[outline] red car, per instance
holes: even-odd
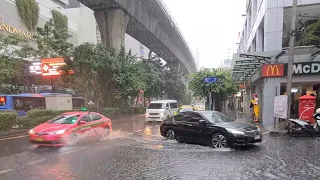
[[[45,123],[39,125],[29,131],[29,138],[31,143],[44,146],[62,146],[68,144],[73,144],[78,140],[80,135],[89,132],[98,132],[105,136],[109,135],[110,131],[112,131],[112,124],[110,119],[98,113],[92,112],[67,112],[59,115]]]

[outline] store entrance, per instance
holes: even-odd
[[[320,82],[294,82],[292,83],[291,98],[291,102],[287,104],[289,104],[291,108],[291,113],[290,118],[298,118],[299,106],[299,97],[300,97],[304,95],[312,95],[316,97],[316,105],[315,109],[320,108]],[[281,95],[285,95],[286,93],[286,83],[281,83],[280,93]]]

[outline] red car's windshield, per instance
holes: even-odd
[[[51,120],[50,119],[49,123],[54,124],[72,124],[76,123],[76,122],[80,115],[59,115],[57,116]]]

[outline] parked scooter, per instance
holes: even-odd
[[[303,135],[301,134],[308,135],[320,135],[320,108],[318,108],[313,116],[315,120],[315,124],[313,125],[309,122],[297,119],[289,119],[289,123],[287,124],[286,125],[286,130],[287,128],[289,134],[298,135]]]

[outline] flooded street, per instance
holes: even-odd
[[[92,140],[81,142],[74,146],[70,147],[55,148],[39,147],[29,144],[27,137],[1,140],[0,179],[18,180],[22,179],[53,180],[69,180],[127,179],[181,179],[185,180],[204,179],[230,180],[241,179],[247,180],[258,179],[317,179],[320,174],[318,163],[320,139],[304,138],[292,138],[283,136],[277,137],[264,136],[264,141],[259,146],[239,147],[235,149],[214,149],[205,146],[192,144],[181,144],[175,141],[165,140],[159,133],[159,123],[145,123],[142,117],[131,118],[113,121],[114,130],[110,137],[97,141]]]

